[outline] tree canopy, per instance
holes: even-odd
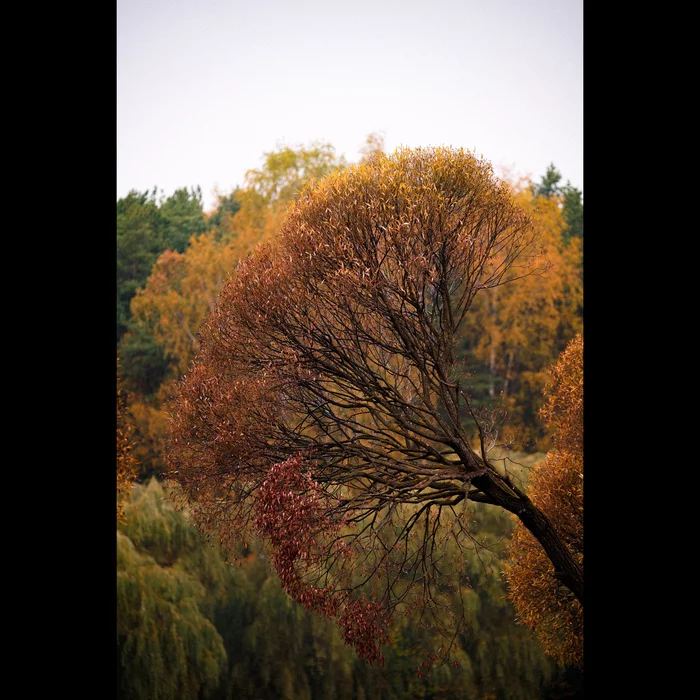
[[[532,185],[531,192],[536,197],[559,200],[567,224],[566,231],[566,237],[583,238],[583,203],[581,190],[574,188],[568,180],[565,185],[561,185],[562,175],[553,164],[550,164],[545,174],[538,183]]]
[[[277,240],[257,248],[228,281],[202,329],[198,356],[177,392],[168,451],[169,476],[183,487],[196,520],[225,546],[235,550],[234,537],[262,536],[267,542],[284,588],[299,602],[336,620],[361,657],[375,661],[398,606],[409,603],[438,617],[442,606],[436,581],[463,576],[463,543],[469,541],[468,502],[494,504],[514,514],[542,545],[558,579],[582,602],[582,567],[548,517],[488,454],[489,436],[460,380],[459,332],[476,298],[537,271],[538,241],[531,219],[515,201],[510,187],[495,178],[489,164],[470,153],[451,149],[400,149],[391,156],[378,153],[360,165],[339,170],[304,191],[288,211]],[[479,436],[474,443],[463,418],[474,420]]]

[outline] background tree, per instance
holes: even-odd
[[[485,291],[476,298],[471,311],[471,322],[464,328],[461,341],[468,359],[471,376],[464,378],[473,391],[472,400],[475,407],[487,406],[496,399],[507,414],[507,423],[501,430],[501,441],[518,444],[523,448],[548,449],[548,440],[537,414],[542,403],[542,391],[547,380],[549,369],[574,335],[582,329],[583,289],[581,268],[582,248],[580,239],[565,239],[566,224],[561,207],[555,199],[538,196],[533,200],[526,186],[517,183],[514,187],[514,198],[530,218],[537,231],[538,248],[536,264],[537,272],[519,281],[517,285],[508,285]]]
[[[254,242],[246,241],[242,236],[220,239],[215,231],[193,237],[185,253],[166,251],[158,258],[144,288],[138,291],[132,301],[132,316],[129,333],[125,335],[119,348],[131,361],[127,385],[135,392],[130,411],[140,440],[136,452],[142,466],[141,477],[161,474],[164,467],[162,456],[167,423],[164,405],[172,395],[173,383],[181,377],[198,349],[198,332],[203,319],[214,304],[223,281],[241,258],[245,256]]]
[[[385,153],[385,141],[383,132],[371,132],[367,137],[364,145],[360,150],[361,155],[360,162],[362,164],[367,162],[377,155]]]
[[[583,340],[580,334],[571,342],[552,371],[551,381],[546,388],[547,402],[541,412],[553,433],[554,447],[534,470],[529,489],[531,500],[550,518],[583,568]],[[539,544],[520,523],[516,524],[510,548],[510,558],[506,566],[510,597],[523,621],[533,629],[546,651],[564,664],[579,666],[583,665],[583,607],[567,588],[562,586],[551,563]]]
[[[562,189],[563,201],[562,209],[568,226],[567,231],[569,237],[574,237],[583,240],[583,204],[582,191],[568,184]]]
[[[136,291],[147,279],[154,261],[163,249],[159,234],[160,220],[156,198],[156,190],[140,193],[134,190],[117,202],[117,342],[126,330],[130,315],[129,304]]]
[[[490,165],[468,153],[446,149],[402,150],[329,175],[291,206],[276,244],[258,247],[223,288],[219,302],[204,324],[199,356],[179,390],[169,448],[169,475],[183,487],[197,523],[233,549],[232,535],[256,533],[270,544],[273,561],[285,590],[303,605],[338,621],[346,639],[364,659],[377,660],[398,606],[409,603],[423,611],[430,625],[451,612],[441,597],[451,572],[458,583],[464,574],[463,542],[469,542],[468,502],[492,504],[516,515],[544,547],[557,575],[582,601],[582,568],[550,521],[503,468],[489,459],[484,438],[472,445],[462,420],[465,411],[476,420],[469,396],[459,382],[456,353],[460,328],[476,296],[532,273],[537,259],[536,230],[505,184],[494,179]]]
[[[288,204],[298,197],[305,184],[311,181],[319,179],[336,170],[345,167],[345,160],[341,157],[337,157],[333,145],[315,142],[305,146],[292,147],[280,145],[274,150],[264,154],[261,167],[247,171],[244,186],[239,192],[240,209],[234,223],[234,230],[248,239],[271,240],[280,229]]]
[[[128,329],[122,337],[118,345],[118,351],[123,363],[124,373],[123,381],[128,390],[140,398],[149,398],[154,396],[160,387],[167,379],[172,361],[156,338],[152,328],[141,320],[132,316],[128,325]]]
[[[232,230],[232,226],[233,218],[240,209],[240,189],[236,188],[228,194],[218,192],[216,209],[212,212],[207,221],[209,227],[217,232],[219,238],[224,234],[224,232]]]
[[[574,188],[568,180],[566,185],[560,185],[562,175],[553,164],[550,164],[545,174],[539,183],[531,185],[531,192],[535,198],[555,199],[561,208],[566,225],[564,230],[565,240],[574,237],[583,239],[583,203],[581,190]]]
[[[193,241],[204,231],[207,224],[202,208],[201,189],[197,187],[190,190],[183,188],[157,202],[155,189],[150,195],[133,192],[117,203],[118,268],[118,350],[122,363],[122,379],[133,398],[131,410],[143,414],[137,407],[140,402],[153,403],[159,390],[172,374],[173,357],[168,351],[170,344],[162,342],[162,335],[157,334],[154,320],[134,317],[132,303],[144,290],[161,256],[165,256],[165,260],[179,259]],[[154,471],[147,466],[151,460],[145,457],[146,445],[153,442],[145,431],[143,421],[136,421],[136,429],[140,433],[139,446],[141,462],[147,473]],[[231,209],[230,202],[220,206]]]
[[[189,246],[191,238],[205,232],[210,226],[204,213],[203,208],[201,188],[197,186],[189,189],[185,188],[176,189],[173,194],[161,201],[159,210],[162,220],[164,250],[170,250],[181,253]]]

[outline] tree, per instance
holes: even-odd
[[[531,189],[534,197],[541,197],[550,198],[561,194],[561,189],[559,185],[562,176],[552,162],[548,167],[546,172],[539,184],[533,184]]]
[[[119,342],[118,347],[118,352],[122,360],[123,374],[122,379],[125,387],[130,391],[142,397],[148,397],[154,395],[167,376],[169,367],[169,359],[154,335],[153,329],[132,316],[128,325],[128,329]]]
[[[524,626],[515,625],[513,608],[507,599],[495,550],[470,550],[473,590],[464,589],[469,616],[467,633],[458,640],[450,659],[460,661],[456,669],[451,663],[429,671],[422,664],[423,678],[417,677],[418,651],[439,647],[442,641],[437,631],[424,629],[411,616],[400,619],[392,632],[384,667],[368,667],[343,641],[342,632],[329,620],[308,613],[285,594],[275,573],[269,570],[258,541],[249,542],[235,566],[226,566],[220,549],[208,545],[188,522],[187,513],[176,508],[177,497],[154,479],[134,487],[132,500],[126,505],[127,520],[117,528],[117,643],[120,697],[178,698],[210,696],[211,700],[251,697],[261,700],[284,698],[320,698],[390,700],[409,697],[461,698],[494,696],[506,700],[526,700],[549,697],[546,690],[564,678]],[[512,527],[507,513],[474,503],[479,533],[495,543]],[[216,690],[217,674],[226,667]]]
[[[162,224],[164,250],[171,250],[182,253],[187,247],[192,237],[205,232],[208,227],[203,208],[201,188],[197,186],[189,190],[185,188],[178,189],[170,196],[161,202],[159,208]]]
[[[130,191],[128,196],[117,201],[117,342],[125,332],[130,316],[129,304],[136,291],[147,279],[154,261],[163,249],[159,231],[160,220],[155,190],[141,193],[134,190]]]
[[[225,280],[235,268],[239,261],[247,255],[258,241],[241,235],[218,241],[214,232],[192,237],[187,250],[183,253],[165,251],[155,263],[144,288],[137,293],[132,301],[133,326],[147,328],[169,360],[170,374],[178,378],[184,373],[199,347],[198,332],[204,318],[215,305],[218,294]]]
[[[564,198],[563,205],[563,212],[568,225],[567,232],[569,237],[574,237],[579,239],[583,239],[583,206],[582,191],[568,184],[561,190]]]
[[[162,444],[167,424],[164,405],[170,397],[173,383],[184,373],[199,347],[198,332],[203,319],[213,306],[221,286],[226,278],[257,241],[248,239],[243,235],[218,239],[215,231],[193,237],[185,252],[164,251],[155,263],[144,288],[137,292],[131,303],[132,316],[129,327],[119,346],[120,353],[128,362],[125,383],[136,392],[130,410],[139,439],[137,451],[143,475],[158,475],[163,471]]]
[[[384,132],[371,132],[366,138],[365,142],[360,150],[361,156],[360,163],[363,164],[367,162],[374,157],[385,152],[384,141]]]
[[[209,227],[213,228],[219,235],[224,231],[231,228],[231,223],[236,214],[240,209],[239,192],[239,188],[236,188],[228,194],[217,192],[217,205],[215,210],[209,217],[207,221]]]
[[[582,248],[580,239],[565,240],[566,220],[556,199],[543,197],[531,198],[529,188],[515,182],[513,192],[517,202],[529,216],[537,230],[538,249],[536,265],[539,271],[514,284],[487,290],[476,298],[471,310],[472,319],[463,332],[463,342],[471,360],[469,385],[474,388],[473,399],[474,405],[482,405],[497,398],[508,415],[508,424],[503,428],[501,437],[504,442],[538,446],[546,450],[550,446],[538,415],[549,370],[568,343],[582,328],[583,289],[581,272]]]
[[[583,337],[579,334],[570,343],[553,369],[551,379],[546,389],[547,401],[541,412],[553,432],[554,447],[547,455],[546,460],[537,466],[531,479],[529,493],[533,501],[546,515],[561,534],[567,546],[583,568]],[[583,605],[562,584],[541,546],[520,523],[516,523],[510,549],[510,558],[506,567],[510,597],[523,621],[533,629],[546,651],[563,663],[578,666],[583,665]]]
[[[262,165],[257,169],[252,169],[246,172],[244,187],[238,191],[237,196],[240,203],[240,209],[232,222],[231,229],[234,235],[241,235],[248,239],[269,240],[275,237],[281,226],[288,204],[298,197],[306,183],[320,179],[337,169],[345,168],[345,159],[336,156],[334,147],[330,144],[312,143],[306,146],[293,147],[280,145],[274,150],[264,154]]]
[[[319,177],[344,164],[330,145],[313,144],[294,150],[288,147],[266,154],[261,168],[248,172],[245,188],[235,190],[228,196],[219,194],[218,208],[206,224],[212,228],[205,233],[196,233],[202,228],[201,195],[199,189],[177,191],[156,209],[168,247],[151,260],[150,273],[131,294],[127,326],[119,344],[123,383],[135,394],[129,410],[139,438],[136,449],[141,467],[141,476],[158,475],[163,471],[162,444],[166,422],[163,405],[170,397],[172,383],[184,373],[198,348],[198,330],[205,316],[213,305],[224,280],[261,239],[272,238],[277,234],[290,198],[295,197],[307,178]],[[184,245],[182,239],[189,229],[194,231]]]
[[[116,586],[117,620],[118,697],[134,700],[163,700],[213,698],[225,670],[227,659],[223,641],[212,620],[215,605],[225,594],[228,569],[218,551],[202,546],[200,533],[187,522],[185,516],[165,501],[163,487],[152,479],[148,484],[136,486],[132,500],[126,508],[126,521],[117,530],[117,571]]]
[[[531,191],[534,198],[539,197],[558,200],[567,224],[564,235],[567,240],[571,237],[582,239],[583,235],[583,209],[582,192],[571,185],[569,180],[564,186],[560,186],[562,175],[553,164],[550,164],[545,175],[541,179],[540,183],[531,185]]]
[[[397,607],[407,603],[437,618],[442,612],[441,587],[448,574],[464,577],[462,550],[468,540],[468,502],[492,504],[516,515],[544,548],[560,580],[583,601],[583,570],[556,528],[503,468],[489,458],[484,431],[458,378],[457,335],[476,295],[531,274],[536,242],[531,222],[486,162],[460,149],[398,149],[397,153],[334,173],[303,193],[290,208],[277,242],[257,248],[225,286],[201,333],[200,353],[178,390],[168,449],[169,476],[182,486],[196,520],[224,546],[233,547],[236,535],[260,534],[268,543],[284,589],[299,602],[336,620],[361,657],[376,661]],[[464,409],[478,424],[481,440],[472,445],[461,417]],[[448,540],[456,544],[454,556],[442,556]]]
[[[307,146],[299,146],[295,148],[287,146],[280,146],[275,150],[264,154],[263,164],[260,169],[251,169],[246,174],[247,189],[253,190],[269,204],[278,201],[288,202],[298,196],[307,181],[322,178],[330,172],[345,165],[344,159],[336,157],[334,148],[331,144],[313,143]]]

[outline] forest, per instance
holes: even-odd
[[[169,698],[414,698],[545,699],[583,697],[582,599],[570,575],[583,568],[582,480],[583,195],[552,165],[538,178],[495,177],[489,165],[470,154],[436,151],[385,154],[381,138],[370,134],[357,164],[337,156],[331,143],[284,146],[265,154],[237,189],[219,196],[214,211],[204,211],[201,189],[133,191],[117,202],[117,696],[153,700]],[[425,240],[462,192],[470,192],[459,226],[481,206],[478,223],[507,220],[484,260],[458,256],[464,240],[439,239],[438,273],[486,279],[475,293],[466,285],[463,319],[452,321],[453,284],[443,296],[436,271],[423,288],[424,308],[401,305],[401,318],[417,318],[415,328],[393,321],[394,300],[430,267],[414,240],[418,229]],[[399,286],[378,306],[375,285],[362,297],[361,280],[337,265],[355,258],[352,237],[322,238],[337,219],[344,230],[391,229],[392,221],[381,207],[400,196],[419,213],[405,232],[371,244],[385,251],[375,273],[394,275]],[[454,420],[485,467],[468,474],[466,496],[454,496],[450,457],[432,448],[440,440],[416,425],[429,413],[436,422]],[[558,531],[573,569],[562,574],[524,519],[518,519],[487,477],[536,504]],[[458,394],[453,416],[447,399],[428,412],[441,388],[429,388],[419,373],[435,374],[447,362]],[[397,438],[406,409],[379,397],[373,410],[364,409],[377,386],[405,396],[410,385],[411,430]],[[303,430],[280,424],[271,404],[283,385],[287,412],[305,416]],[[387,543],[387,533],[406,533],[404,559],[373,555]],[[436,340],[433,365],[420,359],[432,354],[419,310],[446,335]],[[424,466],[432,461],[441,474],[429,483],[405,464]],[[352,327],[359,358],[350,363],[352,342],[336,351],[338,339]],[[390,317],[400,346],[382,348]],[[305,284],[313,292],[285,306],[284,298]],[[313,480],[299,467],[301,454],[309,454]],[[235,456],[246,483],[228,476]],[[423,187],[426,171],[440,185],[435,191]],[[283,268],[295,255],[316,262]],[[422,507],[427,487],[438,513]],[[300,232],[315,232],[311,249]],[[338,366],[326,359],[337,352]]]

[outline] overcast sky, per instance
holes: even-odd
[[[575,186],[583,190],[583,0],[173,0],[117,0],[117,199],[132,190],[151,190],[155,185],[167,195],[181,187],[201,186],[206,210],[213,206],[215,188],[226,194],[242,183],[246,171],[260,166],[263,155],[281,145],[306,145],[316,140],[333,144],[337,153],[354,162],[369,132],[384,132],[386,151],[402,146],[444,145],[474,150],[491,161],[498,172],[503,168],[539,179],[551,162]]]

